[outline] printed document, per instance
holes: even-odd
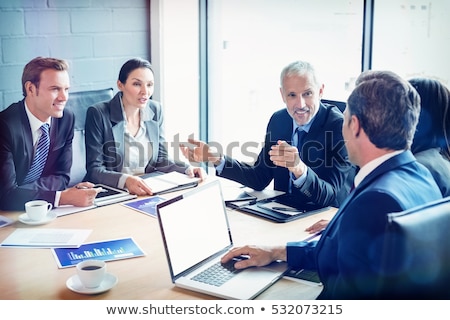
[[[8,247],[39,248],[79,248],[92,231],[88,229],[43,229],[19,228],[15,230],[1,243],[1,247]]]

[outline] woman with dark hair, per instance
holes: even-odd
[[[175,171],[202,178],[202,169],[194,168],[182,162],[169,159],[164,132],[164,125],[162,108],[160,103],[150,99],[154,91],[154,74],[150,62],[140,58],[134,58],[127,61],[121,68],[117,82],[119,92],[109,101],[102,102],[90,107],[87,112],[86,119],[86,160],[87,171],[86,180],[128,190],[131,194],[144,195],[152,195],[151,186],[147,185],[139,175],[155,171],[168,172]]]
[[[450,145],[449,141],[450,137],[450,90],[440,82],[436,80],[425,78],[414,78],[409,81],[420,95],[421,101],[421,110],[419,120],[411,149],[418,161],[429,169],[437,183],[444,197],[450,196]]]

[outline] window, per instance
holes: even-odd
[[[152,61],[158,70],[156,88],[161,94],[155,93],[154,98],[162,101],[166,115],[166,135],[169,142],[173,141],[178,133],[181,141],[193,132],[198,139],[200,125],[199,114],[200,90],[208,90],[206,106],[208,110],[208,133],[202,132],[203,137],[221,147],[223,152],[244,161],[254,161],[262,143],[269,118],[273,112],[284,107],[279,90],[279,75],[283,67],[292,61],[299,59],[308,60],[316,66],[325,84],[324,99],[345,101],[354,86],[354,81],[361,71],[362,65],[377,69],[389,69],[407,78],[415,76],[430,76],[450,85],[450,64],[446,62],[450,53],[450,23],[445,14],[450,11],[450,2],[442,0],[313,0],[152,0]],[[199,73],[200,38],[199,31],[199,8],[207,3],[207,76]],[[362,61],[362,51],[363,29],[367,32],[367,40],[373,35],[371,62]],[[368,6],[373,4],[373,31],[370,24],[364,28],[363,22],[364,5]],[[204,83],[207,78],[207,86],[200,88],[200,80]]]
[[[355,78],[361,71],[363,8],[363,1],[330,0],[215,0],[208,2],[208,74],[209,140],[221,145],[224,153],[241,160],[250,162],[254,161],[263,141],[267,123],[273,112],[284,107],[279,90],[280,85],[279,76],[283,67],[295,60],[306,60],[313,63],[321,76],[325,86],[324,98],[334,100],[346,100]]]
[[[199,42],[198,27],[199,23],[198,0],[151,0],[151,43],[152,51],[151,58],[155,73],[155,92],[152,98],[161,102],[164,109],[165,123],[165,133],[169,154],[177,159],[184,160],[178,148],[178,141],[186,141],[188,135],[198,132],[199,124]]]
[[[450,82],[450,64],[448,60],[450,53],[450,21],[447,16],[450,11],[450,2],[443,0],[376,0],[374,11],[373,49],[372,60],[372,69],[386,69],[394,71],[407,79],[420,76],[431,77],[441,81],[448,86]]]

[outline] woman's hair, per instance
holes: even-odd
[[[359,120],[361,125],[371,142],[378,148],[385,148],[395,150],[404,150],[409,149],[412,143],[420,112],[420,97],[414,88],[405,80],[396,74],[390,71],[374,71],[370,70],[362,73],[356,81],[356,86],[348,99],[347,107],[350,115],[355,115]]]
[[[26,82],[30,81],[32,83],[38,88],[40,83],[41,73],[46,70],[51,69],[58,71],[68,71],[69,67],[67,61],[61,59],[46,57],[36,57],[25,65],[22,76],[22,86],[23,96],[26,97],[26,90],[25,86]]]
[[[124,63],[120,70],[118,79],[121,83],[125,84],[128,77],[131,72],[136,69],[143,68],[147,68],[153,72],[152,66],[150,62],[144,59],[140,58],[133,58]]]
[[[413,142],[412,148],[413,154],[430,148],[440,148],[443,155],[450,160],[450,146],[449,142],[450,134],[450,93],[449,89],[437,80],[426,78],[415,78],[408,80],[421,96],[421,111],[419,121]]]

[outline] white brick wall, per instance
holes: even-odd
[[[150,60],[149,12],[150,8],[150,0],[0,0],[0,111],[22,98],[21,85],[21,76],[24,65],[38,55],[68,59],[71,67],[71,92],[111,87],[116,88],[116,82],[120,67],[129,58],[139,56]]]

